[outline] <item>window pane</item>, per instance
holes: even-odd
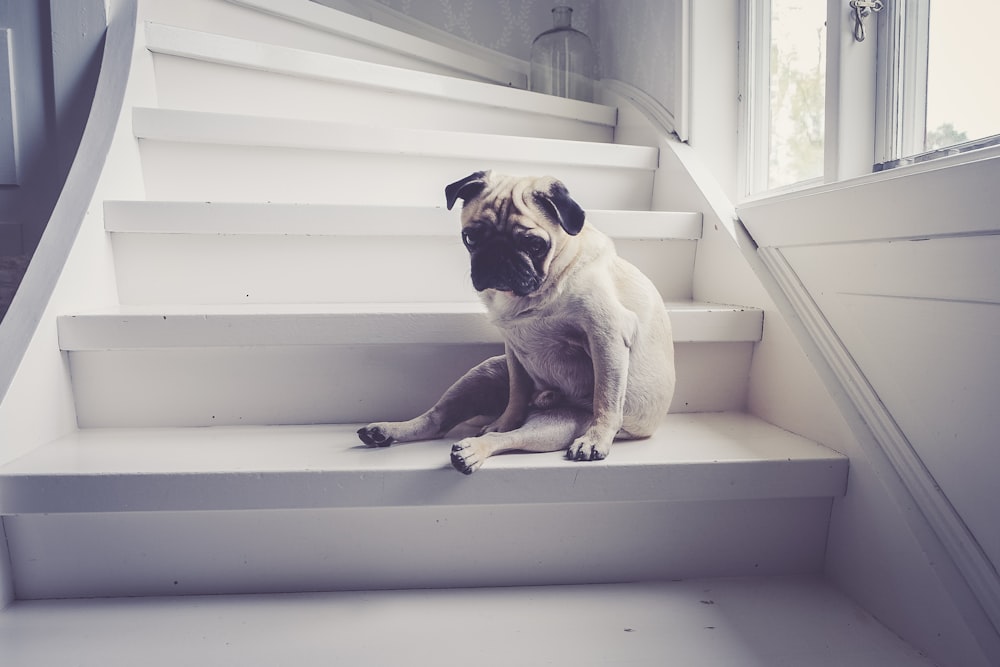
[[[826,3],[815,0],[771,0],[770,87],[770,102],[768,188],[771,189],[823,176],[826,46]]]
[[[996,47],[997,27],[1000,23],[1000,2],[996,0],[965,0],[959,4],[952,0],[931,0],[930,6],[927,75],[927,96],[925,150],[932,150],[993,135],[1000,134],[1000,86],[996,85],[997,73],[1000,69],[1000,49]]]

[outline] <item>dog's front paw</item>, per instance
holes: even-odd
[[[593,461],[605,459],[609,454],[613,438],[605,438],[588,431],[582,436],[574,441],[567,450],[566,458],[570,460],[579,461]]]
[[[395,441],[388,431],[387,425],[383,424],[375,423],[359,429],[357,433],[362,442],[369,447],[388,447]]]
[[[467,438],[457,442],[452,446],[451,453],[451,461],[454,468],[464,474],[469,475],[481,467],[485,457],[481,451],[476,445],[474,438]]]

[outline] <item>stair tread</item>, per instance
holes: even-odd
[[[370,126],[347,123],[135,106],[133,110],[133,133],[141,140],[321,150],[430,157],[469,158],[478,160],[551,163],[571,162],[577,166],[590,165],[611,168],[654,170],[658,164],[658,149],[654,147],[630,145],[439,130]]]
[[[385,449],[365,448],[355,434],[358,425],[264,426],[222,426],[202,428],[146,428],[82,429],[42,446],[0,468],[0,514],[142,511],[167,511],[626,501],[693,501],[840,496],[845,492],[848,459],[840,454],[743,412],[668,414],[653,438],[617,443],[605,462],[567,462],[560,452],[544,454],[509,454],[493,457],[470,478],[454,471],[448,460],[451,439],[398,445]]]
[[[60,348],[67,351],[120,349],[265,345],[304,345],[420,343],[502,343],[499,330],[488,321],[484,305],[472,299],[466,302],[427,302],[292,304],[120,305],[101,312],[59,316],[58,320]],[[763,312],[757,308],[689,301],[677,302],[665,302],[670,313],[675,342],[757,342],[762,336]]]
[[[0,613],[0,641],[6,647],[8,667],[77,662],[115,666],[200,664],[249,666],[266,664],[325,665],[433,664],[438,665],[664,665],[664,661],[694,667],[818,664],[863,667],[929,667],[933,664],[829,583],[813,576],[787,576],[568,586],[346,592],[273,595],[18,601]],[[60,629],[59,641],[50,640],[53,627]]]
[[[155,23],[146,23],[146,46],[153,53],[188,58],[208,62],[371,88],[378,88],[423,96],[471,102],[481,105],[562,117],[569,119],[609,126],[615,126],[617,113],[614,107],[535,93],[523,89],[417,71],[342,57]]]
[[[256,202],[126,201],[105,201],[105,229],[110,232],[213,234],[346,235],[355,236],[456,236],[459,225],[457,211],[449,211],[442,206],[394,206]],[[701,237],[702,216],[701,212],[601,210],[587,210],[587,220],[614,239],[696,240]]]

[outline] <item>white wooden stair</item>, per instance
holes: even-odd
[[[133,128],[139,141],[148,196],[158,200],[307,202],[349,204],[440,205],[444,185],[487,164],[504,173],[561,173],[563,180],[583,194],[581,204],[593,209],[649,209],[653,174],[657,166],[657,150],[651,147],[426,129],[390,128],[319,121],[139,107],[133,111]]]
[[[60,315],[58,341],[72,377],[79,430],[0,467],[0,501],[19,601],[0,615],[0,639],[17,665],[58,664],[60,655],[83,656],[84,664],[388,664],[401,661],[476,664],[606,664],[609,659],[659,665],[668,650],[690,665],[824,664],[799,658],[818,655],[830,663],[923,665],[919,657],[821,581],[831,502],[846,491],[847,458],[744,412],[753,348],[762,338],[764,312],[749,307],[694,302],[692,280],[702,222],[698,212],[651,211],[658,149],[613,143],[616,109],[526,93],[521,74],[303,0],[140,0],[145,23],[137,27],[159,99],[125,109],[140,158],[146,199],[103,201],[118,284],[119,304]],[[617,444],[606,462],[575,464],[554,453],[501,455],[467,478],[448,463],[449,440],[367,450],[353,433],[363,421],[410,417],[423,410],[464,370],[501,347],[471,289],[455,211],[443,210],[444,185],[481,168],[557,175],[625,255],[653,278],[669,308],[677,337],[678,391],[672,411],[650,440]],[[81,628],[56,644],[31,639],[48,622]],[[490,621],[454,640],[454,625],[479,612]],[[262,643],[264,617],[281,618],[269,627],[291,641]],[[105,659],[108,627],[119,629],[116,658]],[[821,618],[793,642],[776,633]],[[722,577],[743,579],[644,584],[626,582]]]
[[[626,664],[644,667],[679,664],[689,667],[756,667],[838,665],[857,667],[933,667],[928,661],[831,586],[810,576],[607,585],[251,596],[98,599],[21,602],[16,614],[0,614],[0,636],[9,665],[79,664],[163,666],[208,664],[220,667],[256,665],[391,665],[494,666],[523,665],[588,666]],[[59,641],[39,641],[37,637],[52,628],[59,628]]]
[[[105,227],[111,234],[119,283],[119,298],[123,304],[296,303],[426,301],[430,295],[437,301],[478,302],[468,277],[468,261],[456,229],[456,214],[445,210],[443,200],[427,206],[167,201],[114,201],[105,203]],[[641,268],[655,281],[665,299],[680,301],[691,297],[691,270],[701,229],[701,214],[654,211],[589,210],[588,219],[614,238],[620,253]],[[392,252],[391,265],[387,265],[386,243],[396,238],[409,252]]]
[[[263,115],[399,127],[416,127],[588,141],[611,141],[616,120],[615,108],[541,95],[491,84],[342,57],[153,23],[146,26],[146,45],[154,55],[158,101],[166,108]],[[269,90],[267,95],[260,95],[261,88]]]

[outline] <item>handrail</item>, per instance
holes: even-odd
[[[0,323],[0,402],[4,398],[39,324],[72,248],[93,196],[111,145],[123,103],[134,43],[138,0],[109,0],[107,7],[107,26],[103,56],[92,105],[79,147],[45,230],[7,314]]]

